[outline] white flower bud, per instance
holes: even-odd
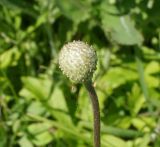
[[[96,52],[94,51],[92,47],[85,43],[81,41],[73,41],[63,46],[60,52],[59,57],[59,66],[63,73],[64,74],[71,80],[76,83],[82,83],[91,80],[94,72],[96,70],[97,58]]]

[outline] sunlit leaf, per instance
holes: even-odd
[[[48,78],[48,80],[46,79],[40,79],[32,77],[22,77],[22,81],[24,85],[24,86],[34,97],[35,98],[42,100],[43,100],[47,99],[49,94],[51,85],[51,80],[50,82]]]
[[[21,138],[20,139],[18,142],[20,146],[21,147],[33,147],[33,145],[29,139],[25,136],[24,136]]]
[[[7,68],[9,66],[13,66],[17,65],[17,62],[21,55],[21,54],[18,50],[17,48],[14,48],[10,49],[1,54],[0,55],[0,69]]]
[[[105,146],[114,147],[128,147],[126,143],[124,143],[126,142],[121,139],[117,137],[110,135],[103,135],[102,138],[102,142],[103,142],[107,145]]]
[[[130,15],[121,15],[116,8],[117,7],[110,6],[106,3],[104,1],[101,6],[101,14],[102,24],[102,28],[104,31],[106,35],[106,37],[110,38],[111,36],[111,40],[112,40],[120,44],[129,45],[142,44],[143,39],[141,34],[140,33],[135,27],[134,23],[133,22],[129,16]],[[112,7],[110,8],[114,10],[109,11],[108,8]],[[107,4],[107,8],[106,7]]]

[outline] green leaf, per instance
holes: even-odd
[[[106,88],[107,86],[109,89],[113,89],[118,87],[126,82],[126,81],[133,80],[137,79],[137,73],[135,71],[124,68],[118,67],[112,67],[101,79],[98,84],[101,85]]]
[[[159,73],[160,72],[159,63],[155,61],[150,62],[147,66],[146,65],[145,72],[146,74],[150,74]]]
[[[33,145],[30,141],[26,136],[23,136],[23,138],[22,136],[18,142],[20,146],[21,147],[33,147]]]
[[[140,139],[139,138],[139,143],[137,143],[137,146],[142,147],[147,147],[147,145],[149,145],[151,137],[151,135],[150,134],[146,134],[145,136]]]
[[[53,139],[53,137],[50,132],[49,130],[52,129],[53,126],[54,125],[49,122],[44,122],[42,123],[35,123],[28,126],[28,129],[29,133],[33,135],[34,136],[35,136],[32,140],[34,144],[38,145],[39,146],[47,144]]]
[[[104,30],[105,34],[108,38],[111,37],[111,41],[112,40],[120,44],[129,45],[133,45],[138,44],[138,45],[142,44],[143,40],[142,36],[139,32],[135,27],[133,21],[129,16],[130,15],[121,15],[120,12],[116,12],[119,11],[115,7],[109,8],[112,6],[109,6],[109,5],[104,2],[101,6],[101,11],[102,29]],[[111,12],[107,9],[108,7],[110,10],[111,8]],[[106,9],[106,5],[107,5],[107,7]]]
[[[151,131],[152,127],[155,127],[156,124],[153,118],[144,116],[140,116],[142,117],[133,118],[132,121],[132,125],[137,128],[137,129],[142,130],[146,132]]]
[[[87,19],[88,17],[89,19],[89,11],[90,9],[89,4],[82,1],[69,0],[65,1],[67,0],[60,0],[62,1],[56,0],[56,3],[58,7],[61,11],[63,15],[64,15],[75,22],[78,23],[81,21],[83,21]]]
[[[68,110],[64,95],[63,94],[61,89],[57,86],[56,86],[53,92],[49,101],[48,100],[49,105],[55,109],[58,109],[62,111],[66,111],[67,113]]]
[[[14,66],[17,65],[17,62],[21,55],[21,54],[18,50],[17,48],[13,48],[11,49],[10,49],[6,51],[1,54],[0,55],[0,69],[6,68],[10,66]]]
[[[52,141],[53,139],[53,135],[52,135],[48,132],[43,132],[43,133],[36,135],[34,139],[32,140],[35,145],[38,146],[42,146],[46,145]]]
[[[64,138],[70,136],[71,136],[77,140],[78,139],[85,141],[83,142],[91,143],[91,142],[88,136],[88,132],[85,133],[85,134],[81,132],[81,133],[79,132],[78,127],[74,128],[66,125],[66,123],[64,122],[59,123],[59,122],[47,119],[43,117],[29,114],[27,115],[34,120],[42,122],[52,123],[51,124],[59,130],[56,131],[60,130],[65,133],[62,135],[65,135]]]
[[[126,142],[119,138],[111,135],[103,135],[102,138],[102,142],[105,143],[106,146],[111,147],[128,147],[128,144],[127,146]]]
[[[127,143],[129,147],[134,147],[132,146],[139,147],[151,147],[149,146],[148,146],[151,138],[151,135],[149,134],[145,134],[143,137],[137,138],[133,141],[128,141]],[[155,147],[155,146],[154,145],[154,147]]]
[[[140,86],[139,88],[138,84],[135,83],[132,88],[131,92],[129,93],[128,94],[128,108],[129,108],[132,115],[134,116],[138,114],[138,113],[141,109],[142,108],[145,101],[144,95],[143,97],[140,91]]]
[[[31,77],[23,77],[21,78],[24,85],[24,88],[28,91],[27,94],[29,94],[33,96],[33,98],[36,98],[42,100],[46,100],[48,97],[50,90],[51,85],[51,81],[48,79],[43,79]]]
[[[87,92],[85,88],[81,88],[80,92],[79,97],[77,108],[77,114],[81,119],[87,121],[91,121],[92,123],[93,119],[92,112],[92,107],[90,99]]]
[[[38,101],[33,101],[35,102],[32,102],[29,106],[27,110],[27,112],[31,114],[38,115],[44,114],[44,113],[46,110],[43,105],[43,104]]]
[[[145,74],[146,82],[148,83],[148,87],[155,87],[153,88],[159,87],[159,79],[158,81],[159,78],[158,73],[160,73],[159,63],[154,61],[150,62],[146,67],[145,70]]]
[[[36,123],[29,125],[27,129],[28,129],[29,133],[33,134],[34,135],[40,134],[44,132],[49,130],[53,125],[51,123],[45,122],[43,123]]]
[[[48,104],[52,109],[53,107],[53,111],[51,112],[54,118],[55,117],[59,122],[64,124],[65,122],[65,126],[75,127],[73,125],[73,124],[71,116],[69,113],[69,109],[68,109],[66,101],[68,100],[66,99],[65,98],[62,92],[58,86],[55,87],[50,99],[49,98]]]

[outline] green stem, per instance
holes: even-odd
[[[89,82],[88,82],[84,84],[90,96],[90,97],[92,104],[94,119],[94,147],[100,147],[100,117],[99,104],[97,95],[95,90],[93,86],[91,81]]]
[[[145,80],[144,75],[143,63],[141,57],[140,48],[139,47],[135,47],[135,59],[137,64],[137,68],[139,76],[139,79],[142,90],[143,93],[146,101],[148,105],[149,112],[153,112],[152,107],[152,105],[149,97],[148,88]]]

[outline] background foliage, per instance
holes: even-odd
[[[1,108],[0,123],[0,147],[50,147],[54,146],[59,147],[87,147],[92,146],[92,111],[89,99],[86,90],[80,85],[73,85],[60,71],[57,64],[58,52],[64,43],[74,40],[82,40],[93,45],[97,52],[99,60],[96,73],[94,77],[94,84],[97,90],[99,98],[101,113],[101,125],[102,147],[159,147],[160,141],[159,137],[160,133],[160,74],[160,15],[159,11],[160,5],[160,0],[132,0],[128,1],[124,0],[63,0],[0,0],[0,104]]]

